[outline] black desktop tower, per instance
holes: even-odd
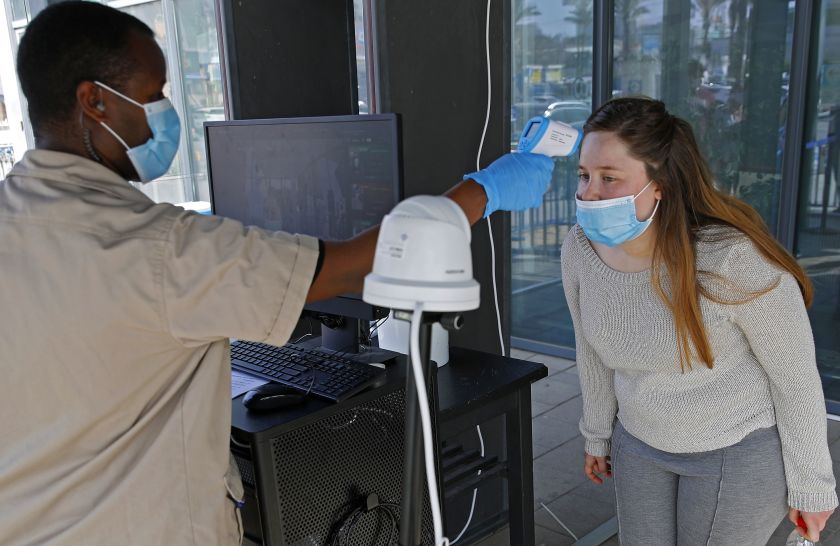
[[[367,401],[283,432],[257,445],[246,447],[236,442],[231,447],[241,472],[246,494],[243,517],[247,538],[271,546],[310,546],[325,545],[337,522],[370,493],[376,493],[381,501],[399,504],[402,485],[405,401],[403,387]],[[352,535],[352,545],[388,545],[390,522],[374,510],[360,518]],[[433,545],[431,513],[426,495],[423,518],[423,545]]]

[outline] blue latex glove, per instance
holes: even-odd
[[[538,207],[542,204],[543,196],[549,188],[555,161],[545,155],[529,153],[509,153],[500,157],[487,167],[479,171],[465,175],[464,179],[472,179],[483,187],[487,196],[487,203],[484,214],[485,218],[498,210],[515,211]]]

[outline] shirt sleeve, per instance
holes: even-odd
[[[611,438],[617,411],[617,402],[614,390],[614,371],[604,365],[594,349],[585,338],[581,325],[580,285],[577,269],[580,259],[579,251],[576,247],[574,228],[565,239],[561,251],[561,261],[563,286],[575,333],[576,359],[581,385],[583,413],[579,427],[585,439],[585,452],[593,456],[602,457],[609,455]]]
[[[161,280],[165,315],[171,335],[185,345],[198,345],[223,338],[230,337],[281,345],[286,342],[298,320],[314,275],[318,254],[318,240],[312,237],[275,232],[244,226],[237,221],[216,216],[205,216],[192,213],[182,213],[175,218],[163,248]]]
[[[791,507],[809,512],[830,510],[838,505],[835,483],[827,440],[827,418],[823,391],[816,363],[814,343],[809,319],[798,284],[792,275],[768,263],[750,241],[743,241],[734,246],[726,262],[726,280],[749,292],[772,289],[746,303],[736,305],[734,318],[750,344],[750,348],[769,377],[771,392],[782,449],[788,492],[788,502]]]

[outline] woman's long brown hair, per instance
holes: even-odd
[[[801,266],[770,234],[760,215],[749,204],[715,189],[710,168],[700,152],[689,122],[668,113],[663,102],[645,97],[621,97],[606,102],[591,115],[584,127],[584,133],[602,131],[615,133],[625,144],[631,155],[645,164],[648,177],[656,182],[663,196],[656,217],[657,229],[652,261],[652,285],[674,316],[681,366],[691,366],[692,355],[712,369],[714,359],[702,318],[700,295],[724,305],[742,303],[775,288],[771,286],[735,299],[723,299],[713,294],[698,281],[695,250],[697,241],[704,229],[715,225],[733,228],[750,239],[768,261],[794,276],[800,287],[805,304],[810,306],[814,289]],[[669,290],[662,288],[662,266],[667,270]]]

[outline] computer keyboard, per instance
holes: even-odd
[[[382,369],[354,361],[329,352],[288,344],[282,347],[278,347],[262,343],[237,340],[231,344],[231,364],[235,368],[248,373],[335,401],[341,401],[372,385],[386,372]]]

